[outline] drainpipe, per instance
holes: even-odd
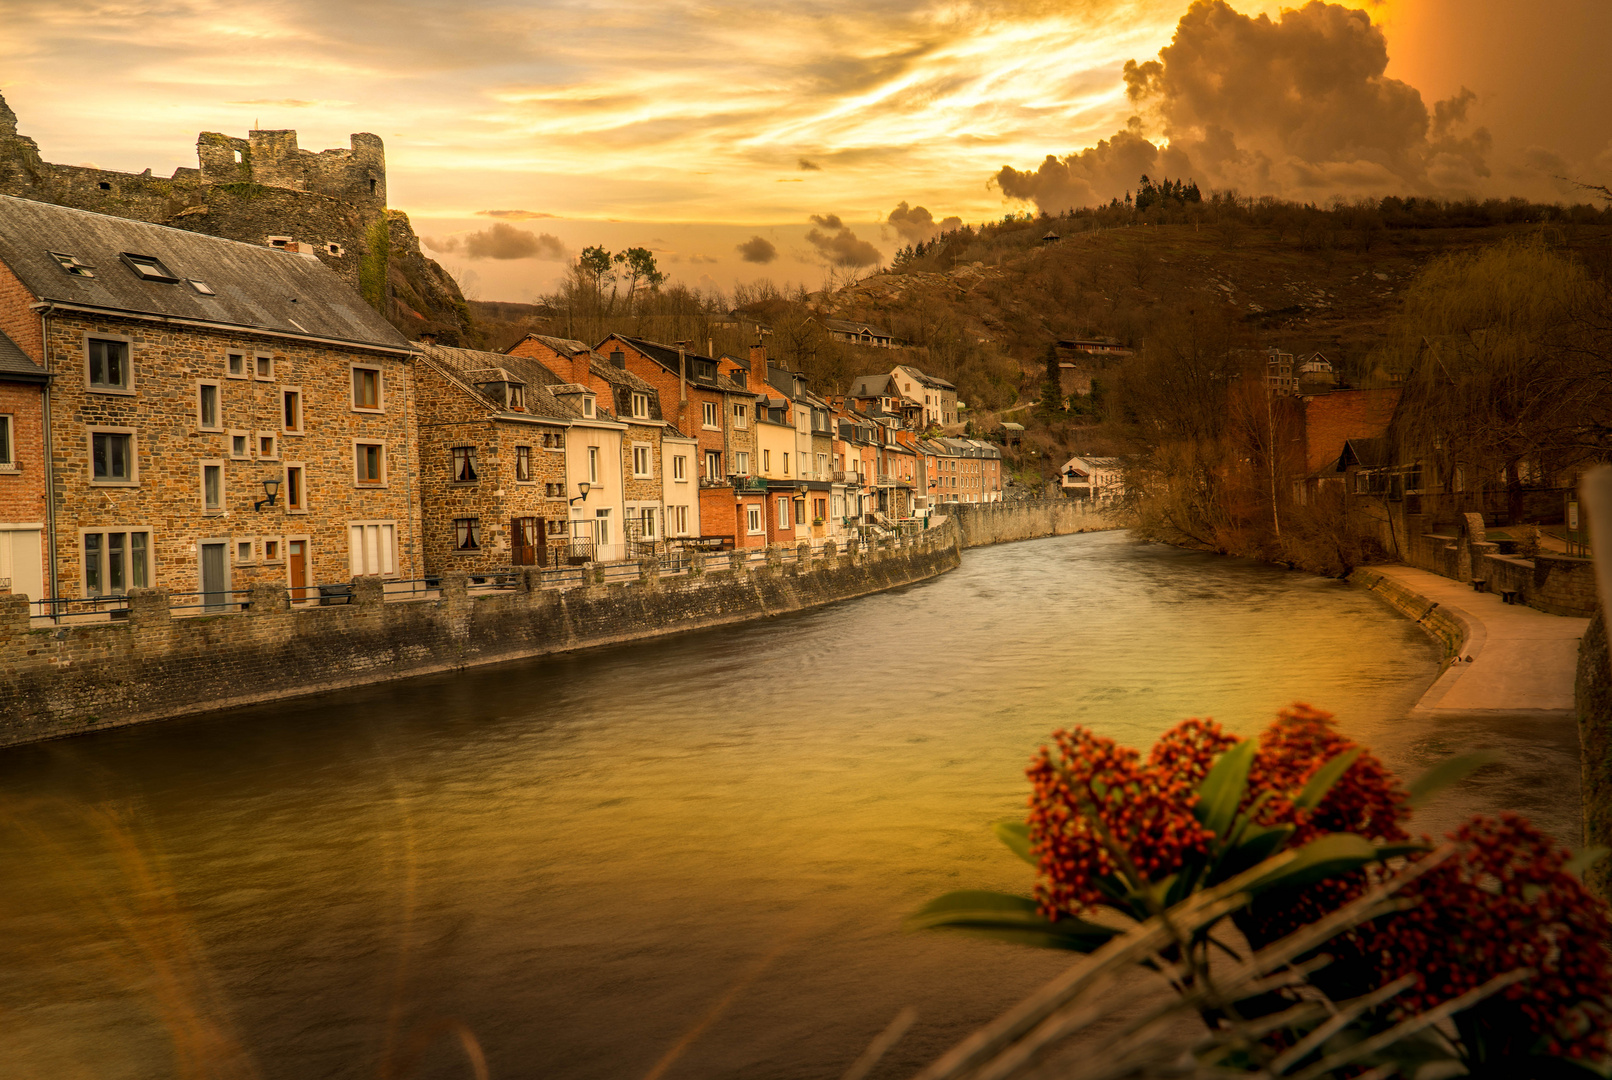
[[[56,491],[53,446],[50,351],[48,341],[48,317],[53,308],[48,304],[40,310],[41,329],[41,355],[47,375],[43,390],[42,419],[44,446],[46,493],[46,524],[50,599],[54,601],[59,597],[59,577],[56,526]],[[53,622],[60,622],[58,607],[54,602],[51,606]]]

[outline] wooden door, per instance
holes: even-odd
[[[306,541],[300,540],[288,541],[288,563],[290,583],[290,598],[293,603],[304,601],[307,595],[307,562]]]
[[[201,588],[205,609],[211,611],[222,610],[228,603],[227,545],[222,543],[203,543],[201,547]]]

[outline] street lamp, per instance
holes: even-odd
[[[573,505],[580,501],[585,501],[591,489],[591,484],[587,481],[580,481],[578,484],[579,495],[568,500],[569,504]]]
[[[277,478],[270,478],[262,481],[266,496],[264,500],[254,502],[254,511],[260,511],[264,505],[275,506],[277,495],[281,480]]]

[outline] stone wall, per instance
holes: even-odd
[[[1603,615],[1597,610],[1580,642],[1575,687],[1575,704],[1580,734],[1584,847],[1612,847],[1612,668],[1609,664],[1607,630]],[[1585,882],[1592,892],[1604,899],[1612,900],[1612,859],[1603,859],[1585,871]]]
[[[1597,610],[1598,598],[1592,560],[1545,553],[1527,557],[1499,555],[1498,545],[1487,540],[1480,514],[1468,513],[1460,525],[1445,526],[1432,533],[1427,516],[1412,513],[1392,522],[1393,535],[1385,537],[1385,546],[1405,564],[1465,583],[1477,578],[1484,581],[1487,593],[1516,592],[1521,602],[1545,613],[1573,617],[1589,617]]]
[[[1427,599],[1393,580],[1367,568],[1357,568],[1347,576],[1350,583],[1367,589],[1396,610],[1419,625],[1443,646],[1444,659],[1448,660],[1459,654],[1469,635],[1469,630],[1464,621],[1436,603]]]
[[[963,503],[938,503],[933,513],[954,518],[961,529],[962,544],[964,548],[1049,536],[1122,528],[1127,524],[1118,511],[1086,500],[1054,499],[1038,499],[975,504]]]
[[[662,578],[653,563],[643,564],[638,582],[541,589],[537,570],[526,570],[515,589],[483,594],[467,593],[465,574],[444,575],[440,598],[386,602],[380,577],[357,578],[353,605],[292,608],[285,589],[275,585],[254,585],[248,612],[173,619],[165,592],[151,589],[131,591],[127,620],[39,629],[30,626],[25,598],[0,595],[0,746],[21,743],[433,672],[439,672],[750,620],[848,599],[931,578],[960,564],[957,527],[949,523],[908,541],[887,541],[854,555],[827,549],[817,559],[784,562],[782,550],[773,549],[765,565],[748,565],[742,552],[698,558],[691,574]]]

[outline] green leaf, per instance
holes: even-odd
[[[1213,868],[1205,882],[1209,885],[1217,884],[1249,869],[1280,851],[1295,831],[1294,826],[1285,824],[1271,827],[1251,826],[1244,832],[1240,843],[1225,852]]]
[[[1404,843],[1400,844],[1379,845],[1376,849],[1378,859],[1385,862],[1390,859],[1410,856],[1414,854],[1424,853],[1433,849],[1431,844],[1425,843]]]
[[[1575,876],[1582,879],[1584,871],[1607,856],[1610,852],[1608,848],[1601,846],[1587,848],[1576,853],[1569,859],[1564,868]]]
[[[1198,820],[1220,838],[1224,837],[1235,820],[1238,807],[1246,790],[1248,775],[1257,746],[1252,740],[1244,740],[1226,751],[1217,761],[1201,784],[1199,790],[1200,800],[1193,810]]]
[[[1364,751],[1364,747],[1357,747],[1333,756],[1314,773],[1294,802],[1295,807],[1305,810],[1314,810],[1345,772]]]
[[[1408,805],[1413,809],[1422,807],[1445,788],[1460,781],[1485,766],[1498,760],[1498,755],[1488,752],[1479,752],[1450,758],[1430,768],[1410,784]]]
[[[1020,821],[1001,821],[994,824],[993,830],[998,839],[1016,855],[1031,866],[1039,868],[1038,860],[1032,851],[1028,823]]]
[[[978,890],[964,890],[946,894],[930,902],[906,920],[908,929],[949,929],[1030,946],[1089,953],[1122,933],[1120,929],[1101,925],[1077,918],[1046,919],[1031,898]]]
[[[1251,884],[1251,891],[1261,892],[1273,889],[1293,889],[1355,869],[1378,860],[1377,849],[1362,837],[1348,833],[1334,833],[1317,838],[1299,850],[1294,859]]]

